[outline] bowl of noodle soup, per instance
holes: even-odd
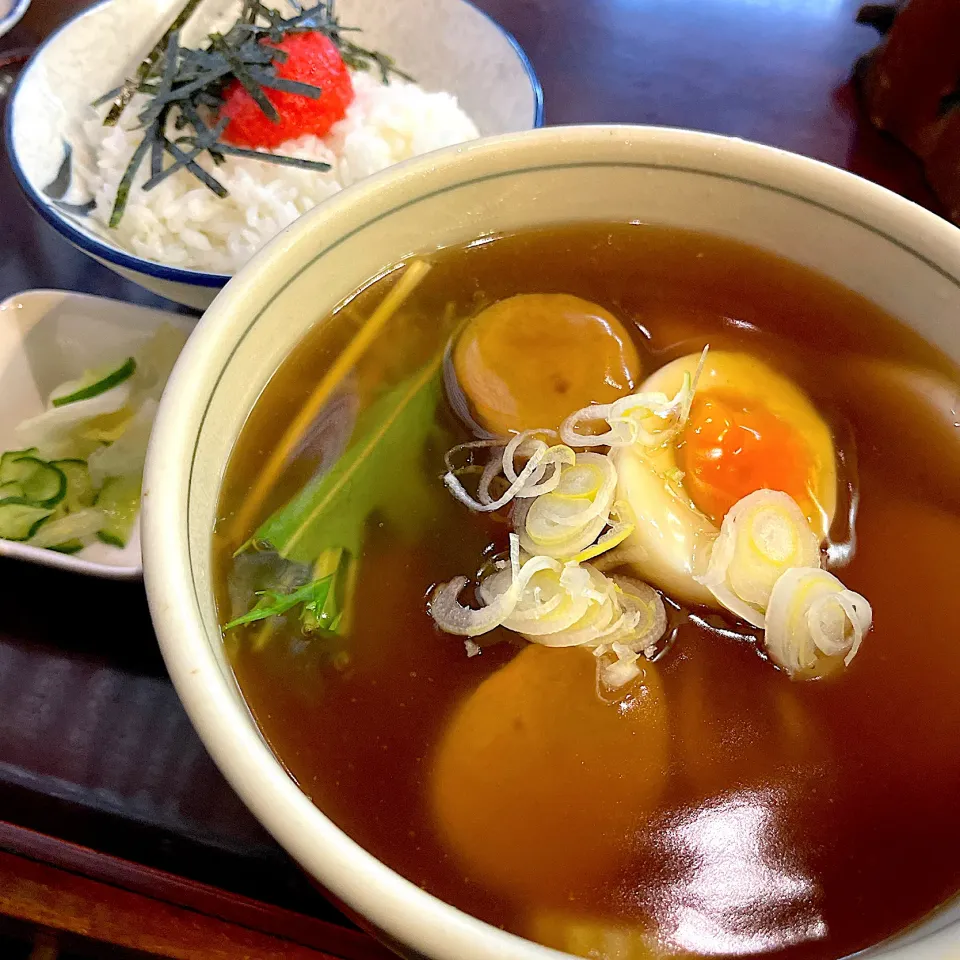
[[[179,695],[207,748],[245,803],[303,868],[402,956],[455,960],[757,955],[939,957],[959,949],[957,834],[949,810],[960,767],[950,742],[960,720],[948,690],[957,671],[946,546],[960,529],[956,408],[960,343],[960,245],[955,227],[884,189],[813,160],[737,140],[686,131],[620,125],[549,129],[477,141],[375,175],[305,216],[238,272],[201,321],[172,374],[151,441],[144,485],[144,577],[161,648]],[[621,517],[610,506],[573,561],[530,524],[552,474],[591,465],[602,436],[570,425],[581,390],[616,459]],[[798,585],[785,575],[759,593],[711,562],[759,493],[770,494],[758,523],[786,522],[813,542],[790,575],[844,600],[797,621]],[[560,615],[574,581],[594,600],[611,576],[622,619],[645,604],[664,611],[654,639],[632,647],[617,634],[524,626],[520,580],[538,576],[544,618]],[[654,503],[635,444],[679,412],[683,443],[659,485],[697,518],[690,555],[656,551]],[[694,442],[722,415],[769,442],[761,480],[715,476]],[[526,422],[487,388],[494,380],[493,363],[541,425],[562,437],[521,448]],[[595,560],[611,542],[644,547],[624,556],[626,581]],[[490,519],[533,476],[537,503]],[[447,459],[467,442],[471,458],[492,454],[493,470]],[[624,739],[610,708],[643,724]],[[781,471],[811,456],[798,487]],[[603,486],[600,480],[566,494],[581,503]],[[511,298],[550,297],[523,301],[520,314],[497,314]],[[457,595],[476,570],[477,593]],[[557,330],[581,330],[565,347]],[[694,557],[703,536],[714,552]]]

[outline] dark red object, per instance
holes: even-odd
[[[226,956],[255,957],[259,960],[391,960],[394,954],[363,933],[198,883],[0,821],[0,916],[46,928],[48,940],[67,948],[75,946],[78,937],[90,948],[77,951],[80,956],[104,956],[97,945],[107,943],[137,951],[135,955],[212,960]],[[132,956],[111,950],[109,956]],[[0,938],[0,949],[8,944]]]
[[[955,0],[909,0],[885,7],[889,14],[885,38],[881,45],[861,63],[858,74],[864,106],[874,125],[897,138],[916,154],[923,163],[927,179],[953,220],[960,224],[960,52],[960,4]],[[860,11],[862,20],[866,9],[872,15],[878,8],[872,6]]]
[[[263,149],[274,149],[284,142],[308,134],[323,137],[336,122],[343,118],[354,94],[348,71],[335,44],[325,35],[313,31],[287,36],[278,44],[269,44],[288,54],[285,61],[276,63],[276,76],[313,85],[323,90],[317,100],[302,95],[264,88],[264,93],[280,114],[280,122],[273,123],[238,80],[227,86],[221,115],[231,118],[222,139],[239,146]]]

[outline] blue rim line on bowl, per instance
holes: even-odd
[[[137,256],[90,235],[74,225],[68,217],[58,214],[34,188],[19,163],[13,141],[13,109],[19,89],[42,52],[51,42],[76,21],[94,12],[112,0],[100,0],[67,20],[51,33],[35,51],[19,75],[7,99],[4,127],[4,134],[9,160],[18,183],[39,215],[60,234],[87,254],[122,268],[141,273],[157,279],[207,288],[222,288],[231,279],[231,275],[169,266]],[[463,0],[499,30],[515,52],[530,83],[534,99],[533,128],[544,127],[544,112],[542,87],[528,56],[515,38],[496,20],[469,0]],[[24,11],[29,0],[20,0]]]
[[[687,167],[651,162],[634,163],[626,162],[587,161],[583,162],[563,162],[505,170],[464,181],[415,196],[367,221],[320,250],[287,279],[253,317],[237,340],[220,370],[200,419],[197,442],[192,451],[187,482],[188,500],[193,486],[193,476],[198,452],[199,436],[227,368],[246,337],[277,297],[324,256],[348,239],[404,208],[416,205],[437,195],[454,192],[481,181],[502,179],[521,172],[527,173],[549,170],[582,168],[599,170],[629,167],[645,169],[667,169],[741,183],[782,195],[853,223],[880,237],[905,252],[915,257],[955,286],[960,287],[960,278],[953,273],[914,248],[881,229],[833,206],[757,179],[735,176],[696,167]],[[194,579],[194,602],[198,612],[202,613],[202,602],[196,589],[197,573],[191,551],[191,569]],[[187,519],[187,543],[191,542],[189,513]],[[728,139],[717,136],[718,143]],[[774,152],[781,152],[774,148],[764,148]]]

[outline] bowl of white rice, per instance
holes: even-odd
[[[343,35],[390,58],[397,70],[365,69],[344,56],[353,93],[343,115],[321,136],[308,132],[269,148],[271,163],[239,150],[230,155],[192,154],[194,165],[163,161],[164,176],[151,183],[161,164],[146,149],[127,189],[123,184],[144,134],[143,114],[150,105],[150,91],[134,92],[116,124],[104,125],[112,101],[94,102],[122,85],[155,46],[182,9],[184,0],[105,0],[65,24],[40,47],[22,73],[10,99],[6,121],[8,153],[19,182],[38,213],[74,245],[118,273],[171,300],[204,310],[230,278],[264,245],[310,209],[367,176],[415,156],[483,136],[521,131],[542,125],[542,95],[529,61],[511,36],[466,0],[419,0],[416,4],[377,0],[338,0],[335,14],[341,24],[357,29]],[[234,25],[245,8],[241,0],[201,0],[176,35],[182,49],[204,47],[207,36]],[[283,0],[267,4],[287,18],[302,9]],[[171,142],[181,129],[174,109],[165,122]],[[119,190],[126,197],[118,223],[115,217]]]

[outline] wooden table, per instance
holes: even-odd
[[[243,808],[200,746],[166,677],[148,617],[142,585],[103,582],[0,560],[0,822],[0,915],[7,915],[6,933],[19,937],[40,927],[74,936],[43,934],[33,956],[54,957],[56,935],[75,953],[103,941],[165,957],[337,957],[373,960],[386,954],[325,903]],[[515,35],[528,54],[543,83],[547,120],[550,124],[617,121],[689,127],[743,137],[799,152],[859,173],[935,209],[918,167],[904,150],[862,123],[848,80],[852,63],[877,41],[874,32],[853,22],[859,0],[482,0],[478,3]],[[34,214],[16,186],[5,154],[0,157],[0,298],[28,288],[59,287],[159,306],[162,302],[75,251]],[[86,4],[86,0],[35,0],[24,19],[0,44],[0,60],[33,45]]]

